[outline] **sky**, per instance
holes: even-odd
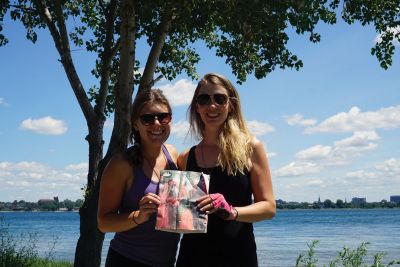
[[[339,199],[350,201],[354,197],[365,197],[368,202],[389,199],[391,195],[400,195],[400,60],[398,43],[392,66],[387,70],[381,68],[378,61],[369,51],[380,37],[371,26],[348,25],[339,20],[336,25],[318,24],[317,31],[322,35],[321,42],[315,44],[308,41],[308,37],[290,34],[289,49],[303,60],[304,66],[300,71],[288,69],[277,69],[265,78],[257,81],[251,74],[244,83],[236,86],[241,98],[242,109],[250,131],[264,143],[270,166],[275,197],[287,201],[315,201],[319,198],[335,201]],[[0,201],[26,200],[35,202],[40,199],[58,196],[60,200],[84,198],[82,188],[86,183],[88,147],[84,138],[87,134],[87,126],[79,106],[66,77],[50,35],[45,31],[39,32],[37,44],[33,44],[26,40],[23,27],[6,19],[3,25],[5,34],[11,41],[4,47],[0,47]],[[179,152],[197,143],[187,136],[188,127],[186,111],[197,82],[182,74],[172,81],[162,80],[154,86],[162,89],[173,106],[173,119],[172,132],[167,142],[176,146]],[[200,77],[209,72],[221,73],[236,84],[236,79],[224,58],[217,57],[214,50],[207,49],[201,41],[193,44],[201,57],[197,70]],[[77,70],[86,89],[98,83],[90,73],[96,58],[83,50],[73,50],[73,57]],[[149,51],[144,42],[139,42],[137,55],[142,62]],[[113,124],[110,116],[104,129],[106,151]]]

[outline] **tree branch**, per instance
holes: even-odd
[[[142,78],[141,78],[139,87],[138,91],[150,89],[153,81],[154,73],[157,66],[160,54],[165,43],[166,36],[168,32],[172,22],[173,18],[172,12],[166,12],[162,18],[155,36],[154,41],[149,54],[143,74]]]
[[[117,152],[126,149],[128,142],[128,138],[131,131],[131,123],[130,112],[132,101],[132,96],[134,83],[133,78],[133,73],[135,58],[135,41],[136,35],[135,12],[135,1],[129,0],[124,0],[119,8],[121,13],[120,40],[120,51],[119,74],[117,85],[115,87],[115,103],[114,126],[108,150],[105,157],[112,155]]]
[[[46,23],[52,36],[54,42],[57,50],[61,56],[62,51],[60,35],[49,11],[46,5],[44,0],[37,0],[39,1],[35,1],[39,13],[42,18]]]
[[[99,2],[99,5],[104,14],[107,16],[106,11],[106,9],[104,5],[104,1],[102,0],[97,1]]]
[[[10,4],[9,7],[10,7],[26,11],[34,12],[35,10],[33,8],[24,6],[25,5],[20,5]]]
[[[112,59],[115,55],[116,51],[115,46],[113,47],[114,24],[115,20],[116,14],[117,1],[111,0],[108,6],[109,8],[108,12],[105,10],[106,22],[105,28],[106,35],[104,43],[104,49],[101,58],[102,63],[100,72],[101,74],[100,86],[98,98],[96,100],[95,112],[99,115],[104,116],[104,112],[107,100],[110,77]],[[118,39],[116,46],[118,46],[119,41]]]
[[[111,50],[111,54],[113,58],[119,50],[120,49],[121,41],[122,40],[118,39],[115,44],[113,48]]]
[[[59,29],[57,41],[59,44],[57,48],[61,57],[61,61],[62,63],[72,88],[80,106],[87,122],[91,121],[95,118],[95,114],[92,106],[89,100],[77,73],[73,62],[70,49],[68,36],[66,28],[65,21],[62,10],[61,1],[57,0],[55,2],[55,8],[56,18]],[[44,0],[40,0],[42,6],[45,7]],[[46,7],[48,16],[51,18],[51,16]],[[55,28],[53,21],[50,25]]]
[[[163,77],[163,75],[159,75],[157,78],[152,80],[149,85],[149,88],[152,88],[154,85],[156,83],[162,79]]]

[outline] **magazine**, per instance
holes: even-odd
[[[161,199],[161,203],[158,209],[156,225],[155,229],[164,231],[182,233],[206,233],[208,217],[205,213],[198,210],[196,200],[202,196],[208,194],[210,176],[200,172],[169,170],[162,170],[160,174],[159,195]]]

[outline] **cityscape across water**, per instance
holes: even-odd
[[[305,202],[286,201],[281,199],[276,199],[277,209],[310,209],[333,208],[396,208],[394,207],[400,208],[400,195],[391,195],[388,200],[384,199],[378,202],[367,202],[366,197],[353,197],[350,201],[339,199],[335,201],[328,199],[321,201],[320,197],[311,203]],[[40,199],[36,202],[29,202],[22,200],[10,202],[0,202],[0,211],[70,211],[74,210],[77,211],[84,201],[81,199],[74,201],[67,199],[61,202],[57,196],[56,196],[51,199]]]
[[[313,240],[319,240],[316,250],[316,257],[320,260],[317,266],[322,266],[335,258],[338,252],[345,246],[355,249],[363,242],[370,242],[368,249],[368,263],[372,262],[373,253],[386,252],[384,262],[395,259],[400,259],[400,208],[392,209],[314,209],[278,210],[276,217],[272,220],[254,223],[260,267],[278,267],[295,266],[296,260],[300,253],[305,253]],[[79,236],[79,214],[75,212],[1,212],[0,216],[12,235],[19,237],[21,233],[37,233],[37,248],[42,256],[46,256],[53,242],[56,242],[54,253],[55,258],[73,261],[76,243]],[[110,233],[105,236],[102,257],[102,263],[104,263],[110,240],[114,234]]]

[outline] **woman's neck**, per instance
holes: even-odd
[[[218,144],[218,137],[220,133],[220,131],[214,130],[209,130],[205,129],[203,132],[203,140],[201,141],[202,145],[207,146],[217,146]]]
[[[147,159],[150,160],[156,160],[159,156],[161,153],[161,147],[158,146],[154,147],[156,146],[147,145],[143,144],[142,147],[142,156]]]

